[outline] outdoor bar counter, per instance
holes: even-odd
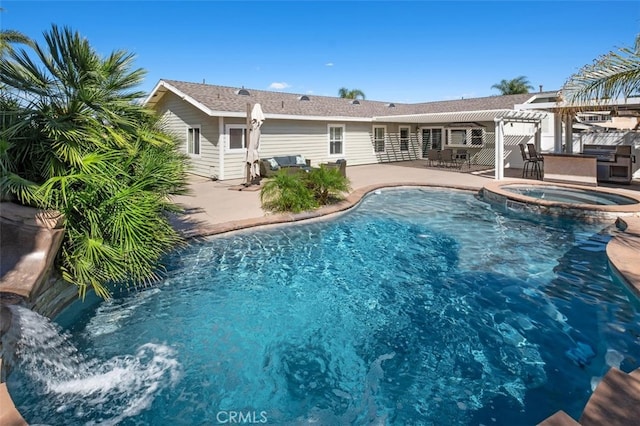
[[[553,154],[543,154],[544,164],[544,181],[579,184],[593,186],[597,186],[597,157],[593,156],[578,154],[555,153]]]

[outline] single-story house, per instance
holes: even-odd
[[[167,129],[183,140],[185,152],[192,158],[192,173],[206,177],[223,180],[243,178],[245,174],[246,137],[247,115],[253,105],[260,103],[266,119],[261,129],[260,158],[298,153],[311,161],[312,166],[345,158],[349,165],[357,165],[427,158],[429,149],[443,149],[466,150],[474,164],[494,166],[497,158],[503,158],[505,167],[520,167],[522,162],[517,143],[533,142],[540,148],[553,147],[554,115],[536,111],[535,103],[547,103],[557,92],[498,96],[409,104],[305,95],[168,80],[160,80],[144,103],[160,114]],[[525,105],[529,108],[516,108]]]

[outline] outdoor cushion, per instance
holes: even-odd
[[[269,158],[265,160],[269,163],[271,171],[272,170],[276,170],[280,169],[280,167],[277,161],[273,158]]]
[[[275,156],[274,159],[278,164],[281,167],[285,167],[295,165],[295,157],[293,157],[293,161],[290,160],[290,156]]]
[[[306,164],[306,162],[303,156],[299,155],[297,156],[296,157],[296,164],[300,166],[305,166]]]
[[[288,156],[277,156],[273,157],[280,167],[289,167],[300,166],[297,162],[297,156],[295,155],[290,155]],[[304,161],[302,165],[306,164],[304,163]]]

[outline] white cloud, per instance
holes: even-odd
[[[334,63],[330,62],[329,62],[324,65],[328,67],[333,67],[334,65]]]
[[[282,90],[291,87],[290,85],[285,82],[274,82],[268,87],[271,89],[278,90]]]

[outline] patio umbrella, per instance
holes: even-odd
[[[261,134],[261,130],[260,129],[265,119],[260,103],[256,103],[253,107],[251,113],[251,124],[249,140],[249,144],[247,148],[246,162],[249,169],[249,174],[251,181],[260,176],[259,158],[259,154],[258,152]]]

